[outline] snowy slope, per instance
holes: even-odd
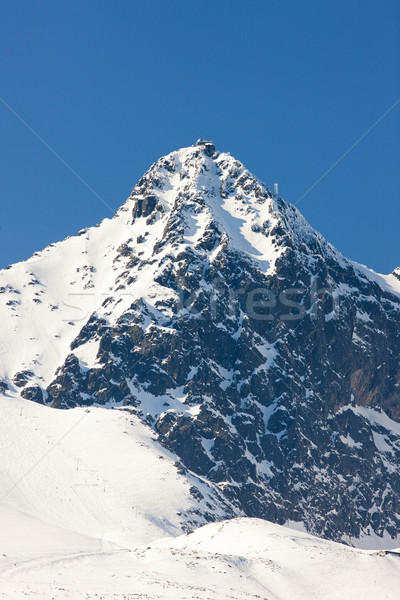
[[[230,514],[229,506],[219,496],[213,488],[190,474],[179,473],[174,463],[176,458],[156,442],[152,433],[136,416],[124,411],[113,411],[97,408],[57,411],[28,401],[3,398],[0,404],[0,516],[7,521],[7,510],[13,510],[40,521],[52,528],[63,528],[77,533],[128,546],[146,543],[167,535],[176,535],[207,522],[204,515],[208,514],[210,519],[219,520]],[[25,527],[23,518],[18,527]]]
[[[23,597],[59,600],[93,600],[98,597],[107,600],[157,599],[186,600],[196,598],[204,600],[335,600],[378,600],[394,600],[397,596],[400,580],[400,555],[361,551],[323,540],[257,519],[237,519],[203,527],[192,534],[172,538],[130,550],[115,548],[96,552],[88,545],[81,547],[81,552],[68,550],[49,556],[35,557],[30,560],[13,557],[14,564],[0,567],[0,599],[19,600]]]
[[[123,411],[98,408],[57,411],[28,401],[3,398],[1,404],[0,433],[0,598],[7,600],[34,598],[61,600],[87,600],[178,599],[280,600],[359,599],[394,598],[400,582],[400,557],[357,550],[257,519],[236,519],[204,526],[187,535],[181,535],[182,526],[199,527],[205,520],[194,511],[210,511],[217,520],[224,519],[224,507],[211,487],[188,473],[184,476],[175,469],[173,456],[155,443],[151,430],[143,425],[136,416]],[[205,497],[198,503],[189,491],[193,485]]]

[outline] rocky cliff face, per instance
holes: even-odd
[[[230,155],[217,152],[211,142],[199,141],[195,146],[172,153],[153,164],[113,219],[43,252],[28,262],[1,273],[8,321],[19,320],[26,306],[42,325],[35,330],[36,356],[27,348],[22,359],[10,360],[4,371],[1,389],[60,409],[79,405],[130,406],[157,433],[159,441],[175,453],[183,467],[217,486],[240,513],[277,522],[302,521],[310,532],[335,540],[349,541],[369,535],[396,538],[400,533],[400,283],[396,273],[382,277],[346,259],[312,229],[295,208],[274,195]],[[68,245],[74,249],[63,274],[54,274],[57,263],[70,255]],[[42,350],[51,336],[53,350],[47,349],[47,362]],[[62,318],[53,317],[61,307]]]

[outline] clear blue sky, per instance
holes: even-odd
[[[198,137],[211,138],[220,150],[229,151],[269,185],[278,180],[281,194],[293,204],[400,96],[400,2],[388,0],[211,0],[49,1],[3,0],[1,4],[1,97],[115,210],[125,199],[141,175],[159,156],[195,142]],[[382,272],[390,272],[400,264],[400,103],[297,205],[310,223],[347,256]],[[26,258],[32,253],[112,214],[109,210],[41,144],[19,120],[0,103],[1,168],[0,267]]]

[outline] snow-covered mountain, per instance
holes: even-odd
[[[237,514],[305,527],[308,531],[327,538],[361,546],[399,546],[400,532],[400,281],[397,270],[385,277],[346,259],[306,222],[298,210],[275,195],[229,154],[216,152],[213,143],[200,140],[195,146],[174,152],[156,162],[139,182],[115,216],[0,272],[0,392],[6,401],[30,400],[56,408],[97,407],[118,408],[118,418],[132,419],[133,426],[174,457],[174,470],[189,482],[176,505],[186,506],[180,518],[171,519],[171,528],[182,528],[197,514],[195,526]],[[101,439],[93,442],[101,455],[108,452]],[[69,420],[71,411],[61,413]]]

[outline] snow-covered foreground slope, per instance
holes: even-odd
[[[4,552],[2,545],[3,522],[9,522],[7,511],[13,510],[16,532],[20,528],[24,529],[28,516],[22,518],[19,526],[15,510],[32,516],[45,527],[49,526],[50,537],[56,527],[130,547],[149,542],[164,536],[176,535],[212,520],[220,520],[232,514],[228,505],[210,485],[191,475],[179,473],[175,463],[176,458],[154,441],[152,431],[135,416],[126,411],[97,408],[57,411],[28,401],[2,398],[0,405],[0,555]]]
[[[96,408],[59,411],[27,401],[3,398],[0,407],[0,599],[11,600],[26,598],[77,600],[179,599],[279,600],[346,599],[394,599],[400,583],[400,557],[353,549],[257,519],[237,518],[200,527],[205,521],[196,511],[221,521],[229,510],[212,487],[188,473],[184,476],[175,468],[174,458],[153,439],[152,431],[135,416],[125,411]],[[182,536],[182,529],[190,523],[195,530]],[[189,492],[195,488],[199,501]]]
[[[203,527],[192,533],[129,550],[120,548],[94,549],[90,541],[80,542],[75,538],[76,547],[73,551],[71,540],[62,553],[59,548],[51,557],[44,550],[41,558],[35,551],[30,561],[26,555],[13,557],[14,565],[1,565],[0,578],[0,598],[15,600],[22,598],[35,598],[61,600],[111,600],[156,599],[187,600],[195,598],[206,600],[342,600],[395,600],[399,589],[400,555],[387,555],[358,550],[323,540],[257,519],[240,518]],[[41,542],[40,531],[35,530],[37,542]],[[28,527],[25,532],[28,537],[31,531]]]

